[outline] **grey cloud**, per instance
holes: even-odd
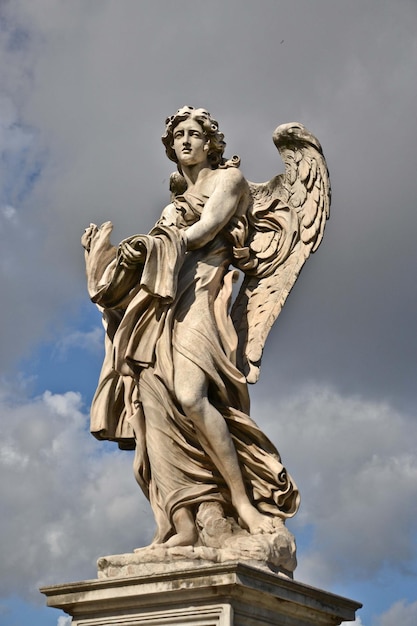
[[[298,119],[318,135],[328,160],[333,188],[332,213],[322,247],[307,264],[268,340],[260,381],[253,391],[254,418],[262,424],[262,402],[271,398],[289,419],[268,427],[302,489],[304,501],[299,527],[308,519],[321,522],[311,551],[300,566],[324,581],[332,575],[355,574],[350,555],[370,574],[378,569],[385,553],[381,541],[390,539],[392,567],[410,560],[415,496],[415,457],[409,446],[415,427],[415,395],[417,299],[415,285],[417,215],[415,163],[416,41],[417,13],[414,1],[338,3],[329,0],[257,3],[235,0],[207,4],[184,1],[136,2],[18,0],[1,4],[0,81],[4,96],[0,130],[2,156],[7,153],[7,166],[0,171],[2,191],[10,184],[11,194],[1,196],[2,349],[0,367],[5,372],[35,345],[62,335],[86,298],[80,235],[89,222],[115,221],[114,241],[151,227],[168,197],[168,177],[174,165],[166,160],[160,140],[164,118],[185,103],[206,106],[218,119],[227,139],[227,153],[242,156],[242,170],[250,180],[264,181],[283,169],[270,137],[277,124]],[[16,494],[6,485],[4,495],[13,511],[21,511],[22,501],[34,509],[34,524],[46,530],[40,538],[51,578],[79,577],[90,568],[93,550],[126,549],[114,539],[121,518],[107,499],[121,489],[131,536],[137,532],[138,494],[130,480],[129,456],[98,454],[84,429],[86,417],[74,398],[66,397],[66,411],[61,417],[46,399],[5,405],[9,447],[2,447],[8,474],[17,483]],[[356,531],[369,541],[363,555],[351,534],[352,514],[367,503],[369,485],[374,486],[372,520]],[[34,564],[40,556],[28,539],[4,560],[10,571],[9,587],[28,580],[15,563],[27,549]],[[67,490],[82,501],[81,520],[62,498],[59,484],[77,468]],[[406,513],[399,517],[383,509],[383,481],[392,488],[397,509],[403,504]],[[84,556],[69,554],[77,529],[94,548]],[[21,522],[3,528],[12,545],[25,530]],[[307,384],[334,391],[315,400],[303,391]],[[344,563],[334,563],[328,547],[340,542]],[[349,479],[355,485],[359,498],[349,513]],[[95,536],[97,513],[108,516],[108,524]],[[329,503],[320,510],[323,483],[331,494]],[[62,550],[69,557],[67,573],[60,569]],[[41,445],[36,453],[26,431]],[[22,481],[24,463],[33,469]],[[390,524],[401,529],[388,538]],[[31,495],[39,492],[39,506]]]
[[[416,88],[414,79],[416,11],[406,0],[393,8],[368,2],[358,5],[298,2],[284,9],[275,2],[264,2],[262,12],[248,2],[214,3],[208,12],[203,5],[181,2],[174,13],[169,3],[124,3],[122,8],[113,3],[57,5],[41,1],[7,5],[9,14],[30,34],[21,48],[7,49],[9,91],[28,127],[36,129],[34,148],[47,155],[35,188],[22,206],[15,207],[29,233],[22,248],[22,230],[10,233],[9,248],[16,280],[6,280],[7,297],[15,314],[5,318],[5,362],[46,331],[50,323],[86,297],[79,237],[88,222],[115,221],[115,242],[134,232],[149,230],[167,198],[167,181],[173,166],[165,158],[159,138],[165,116],[186,102],[206,105],[218,118],[225,132],[229,151],[241,154],[245,174],[252,180],[265,180],[283,168],[270,138],[274,127],[281,122],[299,118],[319,136],[328,158],[334,192],[333,211],[323,246],[306,268],[266,349],[271,354],[286,353],[286,362],[277,367],[296,371],[301,379],[328,379],[348,392],[363,391],[390,396],[398,402],[412,402],[415,387],[410,373],[415,366],[416,334],[409,331],[417,309],[412,273],[416,258],[413,234],[416,230],[414,158],[416,131],[412,123]],[[23,290],[27,294],[25,307],[18,306]],[[262,373],[269,380],[270,360]]]

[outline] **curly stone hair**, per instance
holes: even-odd
[[[162,137],[162,141],[165,147],[168,158],[178,164],[178,161],[173,148],[173,136],[176,126],[181,122],[189,118],[195,119],[201,126],[204,133],[209,143],[208,160],[212,168],[215,169],[224,164],[223,154],[226,146],[223,133],[219,132],[218,122],[212,118],[209,112],[201,108],[196,108],[189,106],[184,106],[177,111],[174,115],[166,119],[166,127],[164,135]]]

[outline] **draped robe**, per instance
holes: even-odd
[[[249,416],[249,399],[245,377],[236,367],[237,336],[229,315],[229,308],[235,271],[229,269],[232,259],[232,242],[227,226],[206,245],[196,250],[186,251],[184,231],[199,219],[207,198],[186,193],[175,200],[175,210],[161,219],[149,235],[134,237],[146,252],[144,264],[132,270],[121,267],[115,248],[105,256],[100,248],[91,248],[88,269],[97,276],[90,281],[90,295],[103,311],[107,327],[106,354],[91,412],[91,430],[97,438],[118,441],[121,447],[136,447],[134,466],[136,478],[150,501],[157,524],[156,542],[164,541],[173,533],[172,514],[180,507],[191,507],[195,512],[200,503],[210,501],[220,502],[226,514],[234,515],[228,486],[201,444],[192,420],[186,416],[177,399],[174,381],[174,353],[179,353],[203,370],[209,382],[208,398],[225,419],[235,447],[247,492],[252,503],[264,514],[285,518],[293,516],[298,509],[299,497],[296,485],[282,464],[278,451]]]

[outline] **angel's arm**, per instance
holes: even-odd
[[[176,225],[178,216],[176,208],[174,204],[170,203],[164,208],[158,221],[157,225],[169,226]]]
[[[187,248],[191,250],[202,247],[211,241],[230,220],[236,212],[245,193],[247,193],[247,184],[243,176],[239,170],[230,168],[218,172],[215,189],[206,203],[201,215],[201,219],[186,230]]]

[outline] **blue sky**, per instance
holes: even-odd
[[[114,244],[130,234],[149,231],[168,199],[168,181],[172,168],[160,141],[166,116],[185,104],[207,107],[219,121],[227,143],[226,154],[240,154],[243,174],[258,183],[283,170],[270,136],[278,124],[298,120],[318,135],[327,158],[333,187],[332,213],[321,248],[306,266],[267,342],[259,384],[252,388],[252,415],[276,444],[301,491],[302,507],[290,525],[299,546],[296,579],[363,602],[356,624],[364,626],[414,626],[417,622],[417,417],[416,413],[417,297],[415,285],[417,216],[416,123],[417,6],[414,0],[345,2],[329,0],[194,2],[190,0],[88,0],[6,0],[0,3],[0,280],[2,296],[0,370],[0,497],[2,502],[0,564],[0,626],[68,626],[64,614],[46,607],[39,586],[95,578],[97,557],[129,551],[150,542],[153,532],[152,512],[133,479],[131,454],[98,442],[89,435],[88,411],[101,364],[103,332],[99,313],[87,298],[80,235],[90,222],[114,221]]]

